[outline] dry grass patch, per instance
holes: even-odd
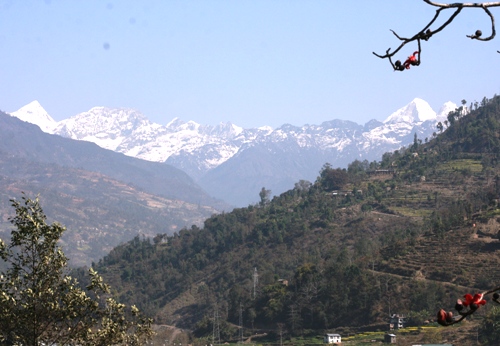
[[[404,216],[413,217],[428,217],[432,214],[432,210],[426,209],[417,209],[409,207],[401,207],[391,206],[390,209],[399,214]]]
[[[447,172],[467,170],[473,173],[479,173],[483,171],[483,166],[479,160],[467,159],[457,159],[459,160],[448,161],[438,165],[437,170]]]

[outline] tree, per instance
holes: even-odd
[[[485,318],[481,321],[480,329],[481,341],[483,341],[490,345],[499,344],[500,342],[500,307],[494,307],[486,314]]]
[[[320,176],[317,178],[320,184],[326,191],[341,190],[348,181],[348,175],[345,169],[339,169],[341,168],[334,169],[327,162],[322,168],[320,172]]]
[[[370,164],[367,160],[361,161],[356,159],[349,164],[348,163],[348,168],[347,170],[350,175],[357,175],[361,173],[365,173],[369,168]]]
[[[455,116],[459,114],[454,112],[449,112],[448,116],[447,114],[448,124],[449,122],[450,127],[454,125],[456,119]]]
[[[261,191],[259,192],[260,202],[259,201],[260,206],[264,206],[268,204],[269,202],[269,198],[271,194],[271,190],[265,189],[265,187],[262,187]]]
[[[94,270],[90,268],[90,282],[86,291],[80,288],[77,281],[68,275],[67,259],[57,243],[66,229],[58,223],[46,224],[46,217],[39,203],[38,197],[33,200],[23,195],[22,202],[10,200],[17,215],[9,220],[16,227],[11,232],[11,241],[7,244],[0,238],[0,257],[6,264],[6,269],[0,273],[0,340],[8,344],[31,345],[118,345],[125,344],[138,345],[152,336],[151,320],[143,317],[135,306],[127,308],[109,296],[109,287]]]
[[[299,180],[299,182],[297,183],[295,183],[294,188],[295,189],[299,191],[307,191],[311,188],[312,184],[310,181],[304,180]]]
[[[439,3],[429,0],[422,0],[427,4],[438,8],[434,16],[418,33],[408,38],[401,37],[393,30],[390,31],[401,41],[400,45],[392,52],[391,48],[387,49],[385,54],[378,54],[373,52],[374,55],[383,59],[388,59],[394,70],[403,71],[410,68],[410,66],[419,66],[421,61],[421,41],[427,41],[432,37],[447,27],[461,12],[465,8],[481,8],[489,16],[491,23],[491,34],[487,37],[482,37],[482,30],[477,30],[473,35],[467,35],[468,38],[483,41],[487,41],[491,40],[495,37],[496,33],[494,17],[489,8],[494,7],[500,7],[500,1],[477,3],[455,3],[445,4]],[[399,59],[393,64],[392,57],[402,49],[406,44],[417,41],[418,48],[403,64]],[[443,10],[454,9],[454,11],[446,21],[440,26],[436,28],[431,28]]]

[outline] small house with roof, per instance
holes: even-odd
[[[389,334],[385,334],[384,338],[384,342],[387,343],[396,343],[396,336],[395,334],[391,334],[387,333]]]
[[[324,343],[329,344],[336,344],[340,345],[341,343],[341,336],[338,334],[326,334],[324,337]]]

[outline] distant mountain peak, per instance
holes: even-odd
[[[172,120],[165,125],[166,128],[170,128],[174,129],[181,125],[185,123],[185,122],[180,119],[181,118],[175,117]]]
[[[112,150],[116,150],[121,147],[126,138],[136,131],[139,133],[143,132],[147,132],[151,129],[156,129],[161,126],[151,123],[144,115],[135,109],[125,108],[111,108],[99,106],[92,108],[88,111],[80,113],[68,119],[62,120],[52,132],[69,138],[93,142],[104,148]]]
[[[18,110],[9,114],[12,116],[18,118],[23,121],[39,126],[44,132],[51,132],[56,127],[57,123],[46,111],[36,99]]]
[[[427,102],[419,98],[414,98],[410,103],[391,114],[384,122],[384,124],[405,123],[409,123],[413,124],[436,119],[436,113],[430,106]]]
[[[456,110],[457,109],[457,105],[454,103],[450,101],[449,101],[445,103],[444,103],[440,109],[437,115],[437,121],[439,121],[446,120],[449,113]]]
[[[258,127],[257,130],[269,133],[273,131],[273,128],[270,126],[265,125],[265,126]]]
[[[362,126],[353,121],[336,119],[317,124],[298,126],[285,124],[275,129],[268,126],[245,129],[229,122],[222,122],[216,125],[201,125],[193,121],[185,121],[176,117],[163,126],[153,122],[135,109],[96,107],[65,120],[60,121],[51,133],[70,138],[92,142],[104,148],[145,160],[167,163],[184,171],[201,184],[205,190],[214,196],[239,206],[254,202],[256,192],[264,186],[276,193],[281,193],[300,179],[314,180],[320,167],[327,162],[339,167],[346,166],[354,159],[378,160],[385,152],[394,150],[413,142],[415,132],[421,139],[431,136],[436,129],[436,124],[457,108],[452,102],[445,103],[437,114],[426,101],[417,98],[394,112],[383,122],[372,120]]]

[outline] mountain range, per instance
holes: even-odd
[[[416,134],[420,140],[431,137],[436,130],[436,124],[440,121],[445,121],[449,112],[458,108],[453,102],[445,102],[439,111],[435,112],[426,101],[417,98],[388,116],[384,121],[372,120],[363,125],[351,121],[339,120],[326,121],[319,125],[296,126],[285,124],[275,129],[265,126],[247,130],[231,123],[222,123],[216,126],[204,125],[175,118],[164,126],[154,123],[136,109],[96,107],[67,119],[57,122],[48,114],[38,102],[34,101],[11,114],[20,119],[37,125],[45,132],[73,139],[92,142],[104,148],[143,160],[166,163],[182,170],[192,177],[200,186],[212,196],[225,201],[234,206],[244,206],[256,202],[262,186],[277,195],[291,188],[300,180],[313,180],[326,162],[336,167],[345,167],[354,160],[377,160],[386,152],[392,151],[412,143]]]
[[[491,293],[499,291],[500,261],[500,96],[496,96],[470,112],[459,109],[448,115],[448,128],[425,143],[419,141],[400,150],[384,154],[381,161],[371,162],[369,166],[357,163],[345,171],[326,166],[313,184],[300,184],[267,202],[215,215],[204,221],[204,228],[192,228],[156,242],[137,239],[114,249],[95,266],[126,303],[136,305],[153,316],[156,322],[192,330],[195,337],[213,337],[213,316],[219,317],[222,343],[239,340],[242,331],[245,339],[266,333],[262,343],[279,343],[283,332],[292,343],[304,335],[320,335],[328,331],[345,334],[361,331],[388,331],[389,315],[404,314],[406,326],[414,326],[418,333],[396,332],[400,345],[432,344],[476,345],[478,336],[467,327],[475,323],[474,331],[481,330],[495,318]],[[452,309],[466,292],[485,292],[489,303],[473,317],[448,328],[436,327],[436,311]],[[349,339],[350,344],[382,343],[382,335],[368,334],[369,340]],[[420,340],[403,339],[404,334],[412,334]]]
[[[101,258],[117,245],[130,239],[139,234],[152,238],[159,232],[171,234],[183,228],[202,224],[206,218],[230,206],[212,198],[184,172],[167,164],[145,161],[102,148],[93,143],[73,140],[45,133],[38,127],[0,112],[0,238],[4,238],[10,228],[8,220],[13,215],[9,199],[20,198],[23,192],[31,197],[39,195],[47,213],[69,228],[63,238],[63,246],[73,265],[88,265],[94,260]]]

